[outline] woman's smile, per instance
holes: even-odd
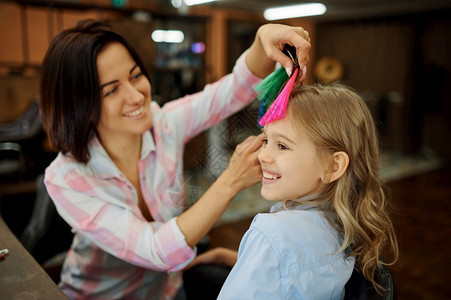
[[[123,114],[124,117],[132,118],[136,118],[141,116],[144,112],[144,110],[145,106],[143,105],[137,109]]]

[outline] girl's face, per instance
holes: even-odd
[[[283,119],[275,121],[265,126],[263,132],[265,136],[263,145],[258,156],[263,173],[261,195],[268,200],[294,200],[310,194],[318,187],[321,182],[322,169],[313,143],[304,130],[294,128],[288,115]]]
[[[140,68],[133,59],[126,48],[121,43],[112,43],[105,48],[97,57],[97,65],[101,88],[101,94],[102,98],[100,122],[97,129],[101,139],[111,139],[126,135],[140,135],[151,128],[152,124],[152,117],[150,109],[151,93],[151,86],[149,80],[143,74]]]

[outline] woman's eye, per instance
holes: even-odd
[[[136,74],[132,77],[132,81],[133,80],[140,78],[143,74],[144,73],[140,72]]]
[[[118,88],[117,87],[113,87],[113,88],[107,91],[104,96],[105,97],[115,93],[116,92]]]

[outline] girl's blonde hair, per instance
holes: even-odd
[[[291,95],[287,112],[295,127],[301,128],[308,134],[315,144],[319,159],[329,157],[332,152],[344,151],[349,157],[349,164],[345,173],[337,180],[330,183],[324,183],[314,193],[319,196],[313,202],[318,205],[325,211],[328,220],[343,238],[343,245],[339,251],[346,251],[350,255],[355,256],[357,267],[379,292],[382,287],[375,281],[375,272],[380,264],[391,265],[398,260],[398,247],[393,225],[390,217],[389,206],[379,176],[379,155],[378,140],[373,119],[366,104],[358,94],[350,88],[342,85],[335,84],[331,85],[322,85],[300,86],[294,89]],[[390,258],[386,257],[382,260],[382,251],[387,249]]]

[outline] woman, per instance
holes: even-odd
[[[196,255],[195,245],[212,227],[239,191],[258,182],[262,178],[257,159],[257,151],[261,145],[261,138],[251,137],[237,147],[226,170],[192,208],[183,212],[183,147],[189,139],[247,105],[255,98],[254,86],[274,69],[276,60],[290,73],[293,66],[291,60],[282,53],[283,44],[288,43],[296,47],[301,64],[305,65],[310,44],[307,32],[302,29],[279,25],[264,25],[258,30],[255,41],[245,55],[239,58],[233,72],[198,93],[170,102],[161,108],[151,100],[151,87],[147,73],[141,61],[127,41],[106,24],[90,20],[85,20],[58,35],[51,44],[42,64],[40,109],[44,126],[59,155],[46,170],[45,185],[60,214],[74,230],[74,240],[63,266],[60,286],[71,299],[99,298],[144,299],[173,299],[182,285],[180,272]]]

